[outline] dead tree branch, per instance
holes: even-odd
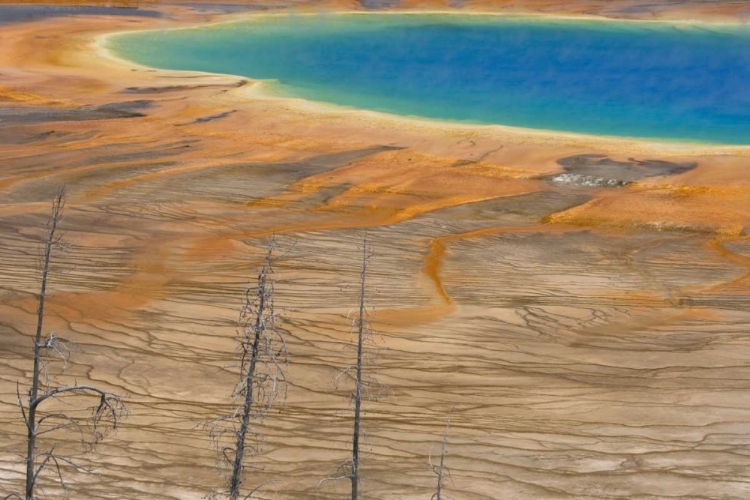
[[[256,284],[246,288],[244,302],[239,317],[238,350],[240,377],[232,395],[236,405],[232,414],[219,417],[205,424],[211,440],[215,444],[220,465],[229,467],[228,490],[210,495],[212,499],[226,498],[233,500],[252,498],[255,492],[269,482],[262,483],[243,497],[241,493],[243,484],[243,471],[248,467],[244,462],[248,455],[258,454],[260,437],[256,431],[277,398],[286,396],[286,367],[288,363],[286,340],[276,325],[278,318],[274,308],[273,264],[277,260],[274,256],[274,242],[270,241],[264,265],[259,272]]]
[[[17,387],[17,400],[27,431],[25,494],[10,494],[3,499],[16,498],[26,500],[33,500],[43,472],[51,472],[66,492],[68,488],[61,469],[62,465],[72,466],[76,470],[89,472],[69,458],[56,453],[54,444],[49,451],[39,452],[39,436],[63,430],[75,430],[84,451],[88,451],[109,432],[118,429],[121,420],[128,412],[120,397],[93,386],[77,384],[52,388],[48,363],[53,362],[62,363],[62,370],[66,369],[71,354],[75,349],[73,342],[57,336],[51,332],[43,339],[43,330],[51,261],[54,248],[60,246],[61,236],[59,230],[65,205],[65,191],[62,187],[54,198],[45,236],[41,266],[41,284],[38,296],[37,319],[33,348],[33,364],[32,383],[25,403],[22,397],[19,383]],[[84,407],[91,412],[91,416],[83,419],[67,413],[58,411],[44,414],[43,407],[45,402],[75,393],[89,400],[93,396],[96,402]],[[92,429],[87,433],[86,426]]]
[[[361,447],[362,441],[365,436],[362,426],[363,414],[363,400],[377,400],[387,391],[386,387],[378,382],[374,376],[365,373],[366,367],[374,365],[374,360],[377,354],[377,349],[372,348],[373,340],[373,334],[369,319],[367,303],[367,277],[369,262],[372,256],[367,237],[365,232],[362,248],[362,261],[359,279],[359,297],[357,313],[352,322],[352,329],[356,336],[356,363],[341,370],[334,378],[334,384],[338,385],[342,380],[349,380],[353,385],[353,391],[351,395],[354,421],[352,433],[351,454],[350,458],[340,465],[335,474],[320,481],[318,487],[329,481],[348,479],[351,483],[351,500],[358,500],[361,480],[360,470],[361,462]]]
[[[430,467],[437,477],[436,493],[432,496],[432,500],[445,500],[442,492],[443,488],[444,480],[446,473],[450,478],[450,473],[445,464],[445,458],[447,443],[447,439],[451,421],[452,412],[446,423],[441,444],[441,449],[439,465],[434,465],[432,461],[432,455],[430,452],[429,461]]]
[[[367,268],[369,257],[367,243],[367,233],[365,233],[363,244],[363,250],[362,267],[360,275],[360,285],[359,312],[357,320],[357,351],[356,376],[354,398],[354,423],[352,443],[351,476],[352,500],[357,500],[358,496],[359,479],[360,439],[362,394],[362,369],[363,347],[366,333],[365,303]]]

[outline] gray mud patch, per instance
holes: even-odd
[[[155,102],[151,100],[138,100],[134,101],[111,103],[99,106],[97,110],[103,111],[126,112],[138,112],[152,108],[155,104]]]
[[[119,163],[140,162],[158,160],[180,156],[192,148],[199,141],[191,140],[184,140],[166,144],[160,144],[154,147],[143,147],[136,151],[128,151],[115,153],[106,152],[106,146],[101,147],[91,151],[86,158],[68,165],[71,168],[100,164],[105,165]]]
[[[302,180],[302,179],[347,166],[357,160],[384,152],[401,148],[390,146],[375,146],[365,148],[334,153],[315,155],[297,162],[288,162],[256,165],[252,168],[264,178],[273,179],[275,186],[285,186],[281,189],[270,192],[265,196],[280,194],[286,191],[286,186]],[[328,186],[324,192],[314,193],[297,202],[299,206],[319,204],[326,199],[341,193],[350,187],[347,183],[337,186]]]
[[[64,108],[40,107],[0,107],[0,126],[32,124],[38,123],[72,121],[86,121],[143,117],[147,115],[139,111],[152,107],[152,101],[133,101],[129,102],[106,104],[98,107]]]
[[[82,133],[73,133],[64,131],[50,130],[39,132],[22,127],[12,127],[0,133],[0,144],[31,144],[43,142],[48,142],[56,144],[63,144],[72,142],[88,140],[96,135],[97,131],[90,131]]]
[[[142,196],[147,193],[150,200],[170,200],[177,196],[182,197],[188,196],[216,200],[224,204],[239,203],[246,203],[288,192],[288,186],[307,177],[343,167],[359,159],[392,149],[389,145],[372,147],[329,154],[316,155],[293,162],[267,163],[243,163],[172,174],[167,178],[140,183],[132,188],[125,188],[124,198]],[[347,189],[348,185],[328,186],[295,202],[295,208],[303,208],[317,205]],[[273,202],[266,206],[274,209]]]
[[[525,223],[537,221],[548,215],[566,210],[585,203],[593,199],[590,195],[580,192],[569,192],[539,191],[526,194],[511,196],[499,197],[494,199],[465,204],[438,210],[422,217],[433,217],[437,215],[444,220],[451,220],[498,221],[508,217],[520,219]]]
[[[197,12],[214,13],[233,13],[249,11],[260,11],[273,9],[286,8],[292,6],[293,2],[289,2],[276,4],[270,2],[268,3],[241,4],[231,3],[185,3],[177,4],[186,7]]]
[[[222,119],[236,113],[236,110],[232,110],[224,112],[197,118],[189,124],[197,124],[206,123]]]
[[[249,82],[244,79],[232,84],[178,85],[149,86],[143,87],[128,87],[119,92],[121,93],[130,94],[159,94],[180,91],[186,91],[210,88],[223,89],[239,88],[247,84]]]
[[[554,185],[561,186],[600,187],[621,187],[648,177],[676,175],[684,173],[697,167],[697,162],[688,162],[680,163],[657,160],[638,160],[630,157],[627,161],[617,161],[603,155],[595,155],[578,155],[557,160],[559,165],[563,166],[565,173],[552,176],[547,179]]]
[[[370,10],[384,9],[401,5],[401,0],[359,0],[360,5],[364,8]]]
[[[135,7],[104,7],[84,6],[62,5],[0,5],[0,25],[3,25],[22,22],[29,22],[47,18],[75,15],[97,15],[143,17],[154,18],[164,17],[159,11],[145,10]]]

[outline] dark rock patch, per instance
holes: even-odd
[[[617,161],[603,155],[595,155],[580,155],[559,159],[557,163],[564,167],[565,173],[552,176],[547,179],[553,184],[561,186],[604,187],[620,187],[648,177],[675,175],[681,174],[697,167],[697,162],[688,162],[680,163],[657,160],[638,160],[630,157],[627,161]]]

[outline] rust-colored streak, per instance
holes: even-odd
[[[715,291],[719,289],[723,289],[732,288],[744,285],[750,280],[750,258],[737,252],[727,249],[724,245],[727,243],[739,241],[747,241],[750,236],[728,237],[718,238],[708,242],[708,246],[726,260],[745,268],[746,272],[741,276],[731,281],[719,284],[711,287],[711,291]]]
[[[368,285],[374,307],[373,324],[387,348],[377,362],[380,376],[393,392],[370,407],[372,448],[365,465],[368,495],[374,498],[427,498],[435,483],[424,471],[425,456],[442,431],[445,412],[456,409],[450,440],[457,498],[598,498],[610,494],[625,498],[681,496],[743,498],[750,473],[732,465],[747,447],[742,427],[750,425],[750,341],[746,333],[750,260],[741,244],[750,215],[749,147],[696,145],[679,146],[412,120],[260,96],[236,77],[149,70],[93,55],[92,36],[105,30],[179,26],[211,17],[187,6],[150,3],[143,9],[164,9],[168,16],[152,19],[70,16],[0,26],[0,107],[14,108],[0,130],[0,393],[6,396],[0,405],[0,489],[14,491],[19,480],[17,455],[26,433],[15,404],[16,379],[24,390],[29,366],[28,333],[34,319],[38,236],[49,213],[48,195],[64,182],[69,186],[64,245],[53,261],[60,271],[51,281],[48,328],[81,344],[66,376],[105,385],[129,396],[133,411],[120,432],[104,441],[92,459],[108,478],[115,478],[119,497],[170,500],[207,497],[220,484],[209,439],[196,423],[215,418],[230,402],[237,374],[232,370],[239,298],[260,260],[265,237],[277,234],[279,251],[290,250],[278,263],[277,301],[282,329],[289,333],[290,385],[286,406],[266,419],[261,454],[253,458],[252,483],[269,485],[262,495],[285,500],[340,497],[337,491],[314,487],[347,451],[349,398],[330,381],[350,360],[348,311],[357,298],[350,285],[359,272],[358,229],[371,228],[374,255]],[[572,154],[698,163],[696,169],[615,189],[551,183]],[[70,471],[71,495],[82,500],[112,497],[112,481],[89,481]],[[59,118],[145,100],[142,117],[72,120]],[[476,0],[465,5],[493,8],[513,3]],[[598,0],[584,0],[573,9],[587,12]],[[543,11],[560,1],[532,0]],[[712,437],[707,450],[695,448],[709,433]]]
[[[536,225],[511,227],[494,227],[475,230],[464,233],[454,234],[436,238],[430,241],[428,254],[424,257],[422,271],[434,284],[437,292],[446,304],[451,304],[452,300],[446,289],[440,274],[448,247],[450,243],[472,239],[503,234],[521,234],[534,232],[559,233],[582,230],[578,227],[570,227],[561,225],[552,227],[540,224]]]
[[[446,250],[445,239],[436,239],[431,241],[429,247],[429,252],[424,261],[423,271],[435,285],[438,293],[442,298],[446,304],[451,304],[451,299],[444,286],[440,277],[440,272],[442,265],[442,260]]]

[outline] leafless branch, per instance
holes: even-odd
[[[36,435],[40,436],[61,430],[73,430],[77,432],[81,444],[85,445],[86,441],[86,433],[81,423],[69,416],[63,413],[54,413],[43,416],[37,423],[37,430]],[[44,429],[41,429],[43,423],[48,420],[55,420],[63,422]]]
[[[350,481],[352,474],[351,460],[349,459],[339,465],[334,475],[326,477],[322,479],[317,483],[317,488],[324,484],[328,482],[342,480],[346,479]]]
[[[35,500],[37,491],[45,497],[39,481],[44,471],[51,471],[66,493],[68,488],[61,469],[61,464],[69,465],[80,471],[88,471],[68,458],[55,453],[55,446],[48,452],[38,453],[38,437],[62,430],[75,430],[79,435],[80,442],[87,448],[97,443],[110,430],[117,430],[121,419],[127,415],[127,409],[120,397],[93,386],[77,384],[53,388],[47,360],[60,360],[64,371],[75,348],[72,342],[51,332],[42,340],[45,308],[53,249],[62,247],[59,225],[62,221],[65,204],[65,190],[61,187],[52,203],[52,208],[44,240],[40,291],[38,295],[37,319],[33,347],[33,364],[32,381],[26,404],[22,398],[19,384],[17,390],[18,404],[27,428],[27,435],[25,495],[9,494],[5,499],[15,498],[27,500]],[[67,414],[59,411],[43,415],[41,405],[51,399],[61,401],[58,397],[76,393],[95,397],[97,402],[88,407],[93,412],[88,419],[77,419],[74,414]],[[92,427],[91,440],[87,440],[83,425],[86,420]]]
[[[216,499],[226,497],[230,500],[249,499],[264,483],[258,486],[246,495],[242,497],[243,471],[249,467],[245,462],[246,455],[258,454],[262,438],[256,430],[278,398],[286,399],[287,346],[283,333],[276,327],[278,318],[274,308],[274,296],[273,265],[279,258],[274,256],[275,243],[272,239],[268,246],[264,266],[258,271],[257,282],[245,289],[244,300],[238,319],[237,353],[240,376],[232,394],[235,406],[230,415],[221,416],[206,423],[205,427],[217,450],[217,459],[220,466],[230,466],[227,493],[216,492],[210,497]]]
[[[272,480],[268,480],[260,484],[250,491],[247,495],[243,497],[243,500],[250,500],[254,498],[254,494],[263,487],[268,484],[274,483],[276,481]]]
[[[45,453],[37,456],[36,458],[44,457],[41,463],[37,468],[34,474],[33,479],[35,483],[39,475],[46,467],[49,461],[54,458],[54,451],[55,447],[53,446],[51,451],[49,453]],[[61,474],[57,474],[60,476],[61,482],[65,483],[62,480]]]
[[[432,500],[444,500],[443,492],[442,494],[444,478],[446,474],[450,474],[445,464],[445,458],[447,443],[447,439],[452,416],[452,411],[451,414],[446,422],[441,444],[440,460],[439,465],[434,465],[432,461],[432,453],[430,453],[428,461],[433,472],[437,477],[436,493],[432,496]]]
[[[22,415],[25,424],[27,428],[27,430],[31,430],[31,424],[29,420],[27,415],[25,406],[22,399],[20,391],[20,384],[17,380],[17,403]]]
[[[49,355],[54,358],[55,357],[63,363],[63,370],[67,369],[68,361],[72,353],[77,350],[75,343],[65,338],[56,336],[54,332],[50,332],[40,347],[46,350]]]
[[[362,247],[362,262],[359,280],[359,298],[357,314],[348,314],[352,324],[352,329],[356,336],[356,363],[344,368],[336,374],[333,381],[336,386],[344,380],[349,380],[353,385],[353,391],[351,397],[354,414],[354,424],[352,434],[352,450],[351,457],[338,468],[337,473],[320,481],[318,487],[329,481],[349,479],[351,483],[351,500],[358,500],[360,481],[361,440],[367,437],[362,427],[362,419],[363,415],[362,406],[363,401],[377,399],[388,391],[385,385],[380,384],[374,376],[364,373],[365,368],[372,367],[377,354],[370,346],[373,342],[372,328],[369,322],[369,313],[367,305],[367,275],[369,262],[373,254],[368,243],[367,233],[365,231]]]

